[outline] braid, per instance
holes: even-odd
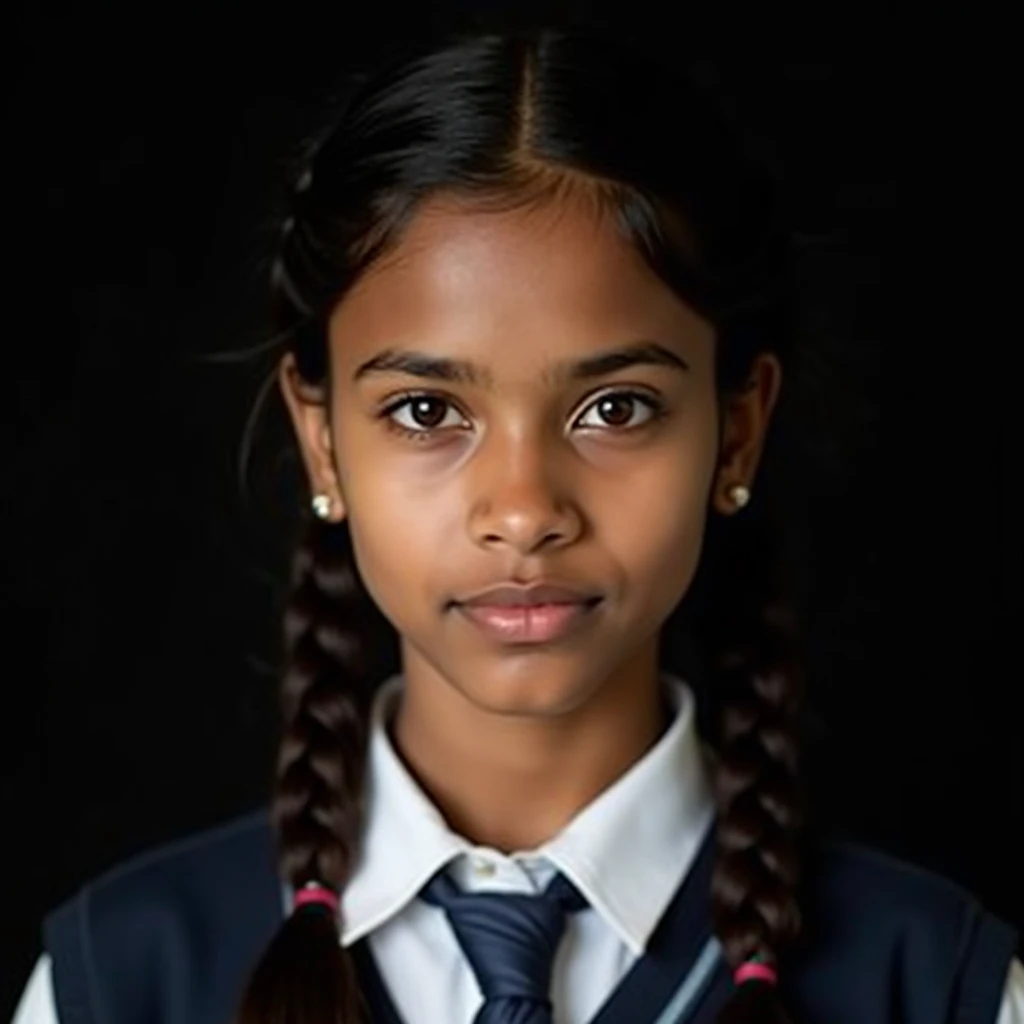
[[[315,882],[341,895],[350,878],[357,858],[363,820],[369,717],[374,685],[394,644],[389,644],[386,623],[363,586],[355,565],[348,526],[322,522],[307,511],[293,559],[290,586],[283,611],[282,728],[271,813],[275,835],[279,876],[295,891]],[[370,1017],[351,954],[340,943],[337,921],[316,905],[295,910],[278,931],[255,968],[240,1004],[236,1024],[361,1024]],[[270,267],[270,315],[284,336],[288,336],[304,379],[323,380],[327,368],[320,323],[292,279],[293,268],[303,262],[302,236],[297,228],[312,181],[312,158],[305,153],[294,178],[289,210],[282,219],[277,255]]]
[[[295,890],[312,880],[340,892],[352,874],[360,835],[370,705],[375,668],[369,656],[375,645],[366,641],[380,625],[356,573],[348,529],[312,520],[308,522],[294,558],[291,586],[284,617],[285,667],[282,686],[283,730],[272,815],[277,837],[280,874]],[[341,947],[335,921],[321,912],[294,912],[278,932],[255,971],[241,1004],[239,1024],[276,1024],[285,1019],[301,1024],[357,1024],[369,1018],[350,952]]]
[[[805,806],[798,771],[798,724],[803,684],[796,657],[795,613],[782,602],[780,549],[768,527],[745,513],[727,524],[712,522],[709,528],[708,598],[698,627],[710,672],[709,690],[721,729],[715,780],[717,808],[717,857],[712,879],[712,927],[733,970],[755,955],[774,965],[800,934],[801,916],[798,899]],[[773,1024],[788,1021],[773,985],[745,982],[717,1019],[717,1024]],[[728,530],[732,535],[723,544],[715,534]]]
[[[341,888],[351,873],[353,848],[359,836],[361,809],[351,797],[363,791],[369,699],[364,643],[356,624],[359,612],[358,583],[336,535],[348,533],[312,519],[295,554],[290,595],[284,617],[286,665],[281,692],[284,732],[279,752],[273,818],[279,841],[281,872],[296,888],[313,879]]]

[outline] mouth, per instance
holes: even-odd
[[[569,603],[548,603],[533,605],[456,605],[457,610],[490,638],[505,643],[545,643],[568,636],[593,618],[592,612],[604,600],[600,597],[581,602]]]

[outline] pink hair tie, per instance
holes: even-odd
[[[336,893],[317,882],[310,882],[295,894],[293,911],[305,905],[320,904],[328,907],[334,916],[339,916],[340,903]]]
[[[745,982],[754,980],[763,981],[770,984],[777,985],[778,977],[776,970],[767,964],[760,961],[759,957],[754,957],[738,967],[734,974],[734,979],[737,986]]]

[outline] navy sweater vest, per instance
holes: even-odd
[[[276,874],[268,813],[261,810],[129,860],[82,889],[44,919],[44,943],[51,957],[60,1024],[230,1024],[249,973],[282,919],[284,890]],[[780,990],[798,1024],[995,1024],[1018,932],[983,909],[966,891],[941,877],[846,841],[824,840],[805,867],[808,883],[804,905],[806,942],[786,960]],[[592,1024],[710,1024],[735,987],[709,927],[709,880],[714,855],[710,831],[697,859],[660,922],[646,951],[613,992]],[[376,1024],[451,1024],[446,1022],[401,1021],[378,971],[366,938],[351,947]]]

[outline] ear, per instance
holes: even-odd
[[[312,494],[325,493],[331,500],[330,522],[337,522],[345,517],[345,509],[333,457],[333,446],[327,409],[327,396],[325,388],[311,385],[304,381],[298,371],[293,353],[287,352],[278,364],[278,383],[290,415],[307,474]]]
[[[732,515],[741,508],[730,495],[731,489],[739,483],[752,492],[754,478],[762,453],[770,419],[778,398],[782,379],[782,369],[777,357],[770,353],[761,353],[755,359],[745,385],[738,391],[727,394],[724,399],[723,437],[712,500],[714,509],[724,515]]]

